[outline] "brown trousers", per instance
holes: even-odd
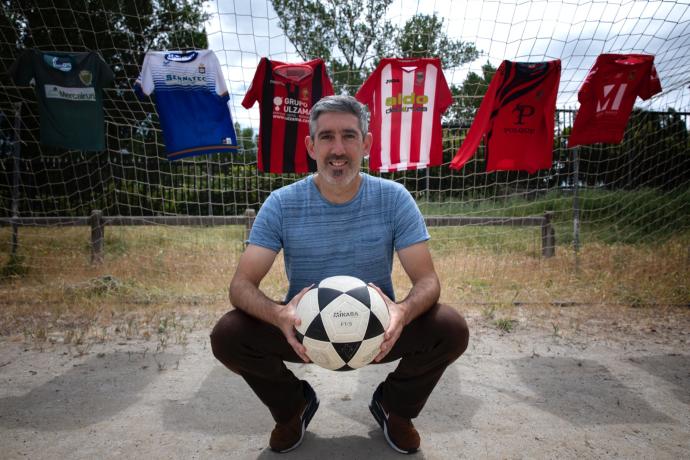
[[[302,383],[283,362],[302,362],[278,328],[236,309],[227,313],[218,321],[211,334],[211,344],[214,356],[232,371],[240,375],[268,408],[276,421],[287,421],[296,411],[303,400]],[[392,412],[402,417],[413,418],[419,414],[447,366],[457,359],[468,348],[469,332],[466,321],[456,310],[441,304],[437,304],[404,327],[400,338],[382,362],[400,361],[396,369],[388,375],[383,384],[383,403]]]

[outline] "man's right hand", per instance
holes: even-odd
[[[291,346],[297,355],[306,363],[312,362],[306,353],[306,347],[297,340],[296,333],[296,327],[301,326],[301,321],[296,314],[296,308],[301,298],[312,286],[307,286],[297,294],[286,304],[279,307],[276,317],[276,325],[283,333],[287,341]]]

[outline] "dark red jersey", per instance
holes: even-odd
[[[504,170],[523,170],[532,173],[538,170],[551,168],[555,117],[555,107],[561,67],[560,60],[537,63],[523,63],[504,60],[499,67],[490,84],[467,136],[451,163],[451,168],[460,170],[473,155],[484,137],[485,140],[487,171]]]
[[[568,142],[569,147],[586,144],[600,143],[621,143],[625,128],[637,96],[645,100],[660,92],[661,86],[654,64],[654,56],[637,54],[601,54],[597,59],[585,80],[578,94],[580,105]]]
[[[263,172],[278,173],[303,173],[316,170],[316,164],[308,155],[304,139],[309,133],[309,116],[312,106],[323,97],[334,93],[332,84],[327,74],[323,60],[317,59],[302,63],[291,64],[262,58],[257,68],[251,85],[242,102],[244,108],[251,108],[258,100],[260,111],[260,123],[258,147],[258,170]]]

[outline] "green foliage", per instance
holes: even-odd
[[[385,11],[393,0],[345,0],[338,2],[321,2],[313,0],[271,0],[278,17],[281,27],[301,57],[306,60],[319,57],[328,63],[332,80],[338,94],[342,88],[351,91],[359,86],[372,68],[370,62],[378,56],[373,52],[389,48],[384,43],[389,40],[394,27],[385,19]]]
[[[510,333],[518,323],[517,321],[509,318],[501,318],[494,321],[494,325],[500,330],[507,333]]]
[[[481,104],[481,102],[497,69],[487,60],[482,67],[482,76],[474,72],[469,72],[464,82],[459,87],[455,85],[451,86],[451,91],[456,102],[450,107],[446,116],[451,124],[456,124],[464,128],[469,128]]]
[[[621,243],[635,244],[661,242],[677,232],[690,230],[690,188],[665,191],[656,189],[643,189],[632,191],[614,191],[602,189],[584,189],[579,191],[578,200],[582,233],[589,242],[597,241],[610,244]],[[552,210],[558,245],[571,245],[573,214],[573,194],[569,192],[555,190],[533,199],[522,196],[456,201],[419,202],[418,204],[424,215],[497,216],[513,217],[538,216]],[[522,239],[514,233],[498,232],[487,227],[469,227],[473,238],[485,247],[495,246],[500,248]],[[530,231],[521,227],[511,232],[525,232]],[[435,231],[452,231],[436,229]]]
[[[384,57],[440,57],[445,68],[452,68],[476,59],[478,52],[473,44],[449,39],[443,31],[443,20],[436,15],[417,14],[404,24],[402,28],[385,19],[387,8],[392,4],[392,0],[345,0],[337,2],[321,2],[314,0],[271,0],[278,17],[281,27],[301,57],[306,60],[318,57],[326,60],[337,94],[343,89],[352,94],[373,70],[377,62]]]
[[[479,54],[474,44],[452,40],[443,32],[443,19],[434,14],[432,15],[417,14],[407,21],[402,28],[397,31],[397,36],[395,40],[395,50],[403,57],[440,57],[444,69],[452,69],[476,59]]]

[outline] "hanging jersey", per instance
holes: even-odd
[[[637,95],[646,100],[661,91],[661,86],[654,64],[654,56],[637,54],[603,54],[598,57],[585,80],[578,94],[580,104],[568,142],[568,147],[599,142],[616,144],[622,141],[626,125]]]
[[[555,117],[555,107],[561,67],[560,59],[539,63],[521,63],[504,60],[491,81],[467,136],[451,163],[451,169],[461,169],[474,154],[481,141],[485,137],[486,171],[507,170],[523,170],[533,174],[538,170],[551,168]]]
[[[145,56],[141,74],[135,83],[135,90],[140,97],[154,93],[156,106],[159,115],[167,157],[170,160],[204,154],[236,151],[237,145],[236,136],[228,106],[229,96],[219,61],[211,49],[185,52],[149,51]]]
[[[17,85],[27,85],[33,81],[35,85],[39,105],[40,121],[40,141],[46,145],[82,150],[105,150],[105,136],[102,89],[111,86],[114,79],[114,73],[96,52],[46,52],[30,49],[23,52],[11,67],[10,72]]]
[[[333,88],[322,59],[316,59],[303,63],[293,64],[262,58],[258,66],[249,89],[241,105],[248,109],[258,102],[260,110],[260,123],[258,147],[258,170],[262,172],[279,173],[304,173],[316,170],[316,163],[308,155],[304,139],[309,133],[309,117],[312,106],[323,97],[334,94]]]
[[[418,169],[439,165],[443,162],[441,116],[452,103],[452,95],[442,71],[440,58],[401,59],[384,58],[358,91],[355,98],[368,106],[371,115],[370,128],[373,138],[369,163],[370,170],[384,172]]]

